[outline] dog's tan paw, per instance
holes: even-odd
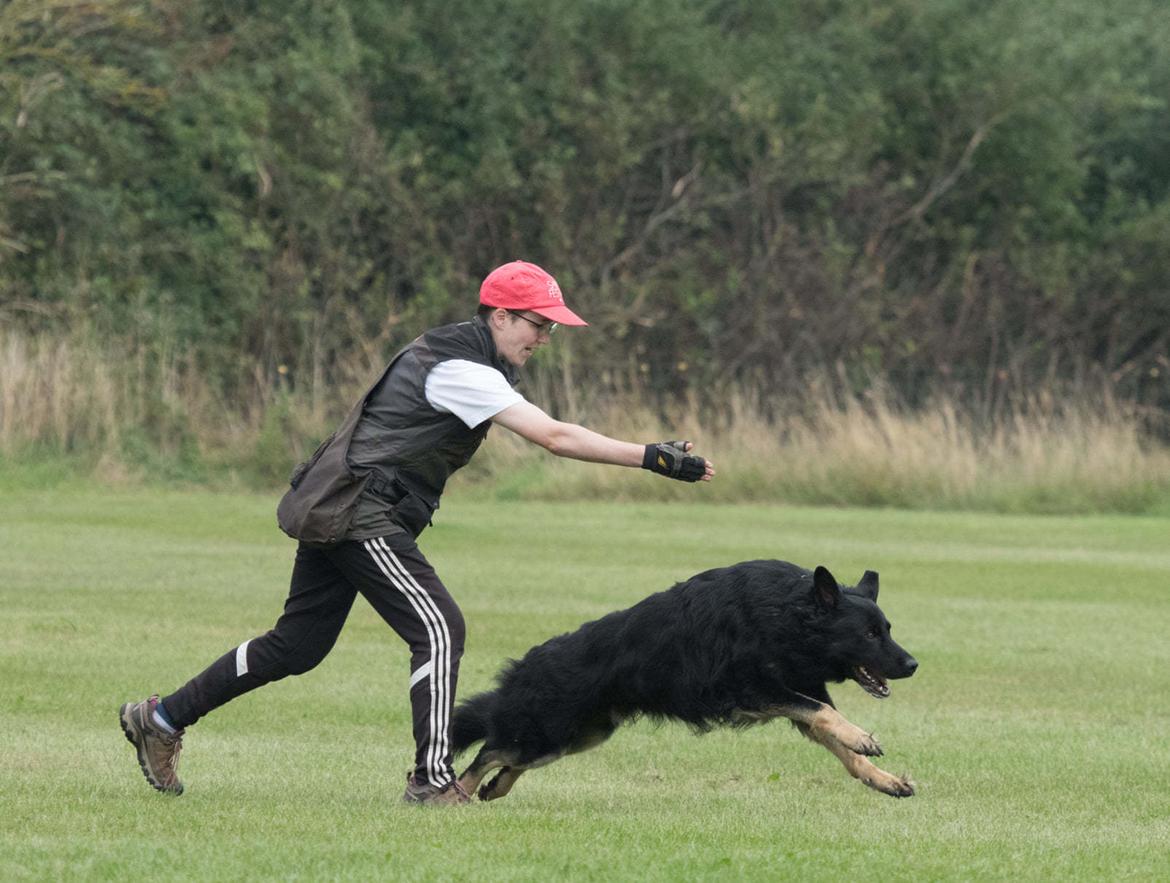
[[[896,798],[910,797],[915,795],[915,788],[909,777],[897,777],[875,767],[872,772],[861,778],[867,786]]]
[[[874,736],[850,724],[849,729],[834,734],[844,746],[854,753],[870,757],[878,757],[884,754],[883,750]]]
[[[825,736],[856,754],[873,757],[882,756],[883,752],[875,737],[847,720],[834,709],[826,707],[819,712],[811,723],[811,731],[814,739],[826,745]]]

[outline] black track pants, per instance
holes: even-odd
[[[362,541],[347,541],[331,547],[299,546],[284,612],[269,632],[246,641],[223,656],[177,691],[162,700],[178,727],[187,727],[206,714],[242,694],[270,682],[314,668],[331,650],[359,591],[411,648],[410,694],[416,747],[415,776],[441,787],[454,778],[449,737],[450,721],[465,633],[462,613],[410,536],[404,534]]]

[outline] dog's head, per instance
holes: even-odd
[[[916,671],[918,663],[909,653],[892,639],[890,623],[876,603],[878,592],[878,573],[868,570],[856,587],[841,587],[826,567],[819,566],[814,570],[812,590],[815,602],[824,614],[828,643],[828,656],[838,669],[840,680],[853,679],[869,694],[880,699],[889,696],[888,679],[907,678]]]

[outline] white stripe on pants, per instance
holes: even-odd
[[[428,723],[427,774],[432,785],[443,787],[452,780],[442,761],[449,752],[449,709],[452,701],[451,684],[451,640],[447,624],[431,597],[418,583],[381,537],[363,542],[365,548],[385,576],[408,601],[423,624],[427,633],[430,650],[432,670],[429,680],[430,698],[430,715]]]

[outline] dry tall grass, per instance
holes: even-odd
[[[500,429],[457,480],[501,497],[546,498],[700,499],[1045,512],[1148,511],[1170,499],[1170,450],[1150,438],[1135,414],[1108,398],[1052,401],[1040,395],[993,420],[978,419],[951,399],[940,398],[924,409],[909,410],[878,388],[859,398],[830,397],[814,389],[776,418],[762,415],[783,410],[751,390],[728,395],[716,410],[688,401],[663,421],[643,402],[612,400],[588,404],[580,422],[609,435],[647,441],[685,434],[718,466],[718,478],[699,493],[673,482],[554,458]],[[256,375],[244,400],[222,402],[188,355],[162,351],[113,354],[91,339],[32,338],[0,332],[0,453],[11,457],[33,447],[83,454],[126,473],[149,472],[158,459],[179,458],[211,471],[234,471],[274,485],[348,405],[358,386],[333,396],[294,395]],[[336,413],[324,413],[320,401],[337,402]]]
[[[0,332],[0,452],[10,454],[31,445],[66,451],[116,454],[129,437],[146,433],[162,453],[174,453],[202,422],[205,435],[226,442],[249,432],[239,410],[224,407],[203,380],[190,355],[161,349],[114,353],[89,337],[34,337]]]
[[[959,407],[953,399],[937,399],[923,410],[904,409],[888,394],[800,403],[787,418],[765,418],[754,394],[737,393],[715,411],[690,404],[664,423],[636,404],[606,403],[585,423],[622,437],[644,440],[683,435],[716,464],[718,478],[700,493],[704,499],[1032,512],[1146,512],[1170,499],[1170,450],[1149,437],[1135,413],[1108,399],[1056,402],[1040,398],[1021,402],[1004,416],[985,422]],[[508,433],[493,433],[480,466],[483,477],[494,477],[500,494],[526,498],[696,499],[693,490],[672,482],[632,479],[628,473],[567,461],[554,461]]]

